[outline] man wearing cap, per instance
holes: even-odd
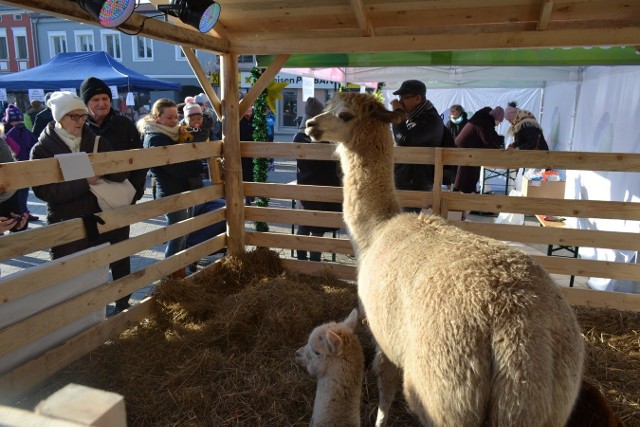
[[[403,82],[400,88],[392,94],[400,96],[398,100],[391,100],[391,106],[393,110],[403,110],[408,115],[403,123],[393,125],[393,132],[396,145],[410,147],[440,147],[443,141],[444,123],[432,103],[426,99],[426,85],[419,80],[408,80]],[[431,191],[433,187],[434,165],[412,164],[396,164],[394,173],[396,188],[403,190]],[[420,209],[411,208],[406,210],[419,211]]]
[[[85,125],[97,135],[107,140],[115,151],[143,148],[142,141],[135,125],[132,120],[114,110],[111,105],[112,95],[110,87],[103,80],[93,77],[87,77],[80,86],[80,97],[89,111],[89,115]],[[137,191],[133,203],[143,197],[146,186],[147,169],[128,171],[128,179]],[[112,274],[114,281],[131,273],[130,258],[126,257],[111,264]],[[116,243],[128,239],[130,230],[129,226],[113,231],[117,236],[111,243]],[[116,302],[116,312],[128,308],[129,294]]]

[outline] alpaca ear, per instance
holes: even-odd
[[[328,330],[326,335],[326,339],[328,350],[331,355],[336,356],[340,354],[342,350],[343,345],[343,341],[339,334],[332,330]]]
[[[354,308],[347,318],[343,321],[343,324],[347,327],[353,332],[354,332],[357,324],[358,313],[358,309]]]
[[[375,109],[371,114],[373,118],[382,121],[386,123],[400,123],[406,119],[406,114],[403,110],[389,111],[382,107]]]

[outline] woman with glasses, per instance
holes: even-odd
[[[56,155],[83,152],[93,153],[96,136],[85,124],[88,116],[88,111],[82,100],[72,92],[53,92],[48,102],[54,118],[41,133],[38,143],[34,146],[30,156],[32,160],[36,159],[51,158]],[[47,203],[47,223],[51,224],[96,213],[101,211],[96,198],[90,190],[90,185],[95,184],[100,176],[91,177],[42,185],[33,187],[34,194]],[[99,236],[97,240],[91,241],[87,238],[53,247],[50,252],[53,260],[87,248],[110,241],[110,233],[104,233]],[[98,142],[98,152],[112,151],[112,147],[106,139],[101,138]],[[126,173],[115,173],[104,176],[109,180],[121,182],[126,178]]]

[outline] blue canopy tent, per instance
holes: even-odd
[[[85,78],[91,76],[99,78],[108,85],[115,86],[126,91],[133,92],[157,90],[180,90],[180,84],[151,78],[130,69],[120,63],[104,51],[96,52],[72,52],[60,53],[42,65],[20,72],[0,76],[0,88],[4,88],[8,91],[25,91],[29,89],[58,90],[62,88],[78,88]]]

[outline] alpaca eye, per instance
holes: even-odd
[[[320,356],[321,354],[321,353],[315,350],[313,350],[313,352],[316,356]]]
[[[345,113],[340,113],[338,117],[344,122],[347,122],[351,120],[354,116],[349,113],[343,112]]]

